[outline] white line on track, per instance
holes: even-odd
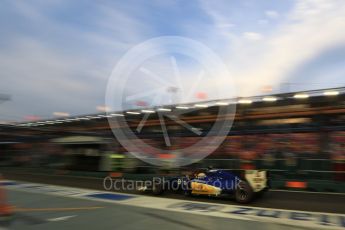
[[[65,216],[53,218],[47,219],[49,221],[53,222],[60,221],[64,221],[70,219],[74,217],[76,217],[76,215],[71,215],[73,216]]]

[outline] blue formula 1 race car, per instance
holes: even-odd
[[[230,170],[214,169],[209,170],[205,170],[194,173],[191,175],[169,178],[162,178],[158,177],[153,179],[151,186],[146,186],[139,189],[142,191],[151,190],[153,194],[158,195],[162,194],[165,191],[181,191],[186,195],[203,195],[219,197],[220,196],[233,196],[238,203],[247,203],[253,200],[257,195],[261,194],[268,189],[267,175],[267,171],[259,170],[245,170],[241,172],[235,172]]]

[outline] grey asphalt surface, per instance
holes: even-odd
[[[128,230],[139,229],[144,230],[148,229],[183,230],[198,229],[196,230],[217,229],[259,229],[257,230],[265,229],[269,230],[278,229],[287,230],[296,229],[296,227],[291,227],[278,224],[268,223],[262,223],[240,220],[213,217],[169,211],[166,211],[115,204],[95,201],[41,194],[10,190],[8,191],[9,201],[18,208],[23,210],[17,212],[10,220],[7,226],[0,227],[0,229],[16,229],[20,230],[25,229],[60,229],[115,229]],[[79,210],[63,210],[70,208],[81,209]]]
[[[247,206],[270,208],[284,209],[319,212],[337,213],[344,214],[345,212],[345,195],[333,194],[304,193],[288,192],[277,192],[269,191],[262,197],[249,204]],[[98,178],[88,178],[78,177],[47,175],[41,175],[17,173],[12,172],[10,173],[2,172],[6,179],[50,184],[93,189],[104,191],[103,184],[103,180]],[[186,197],[181,194],[169,193],[164,193],[163,197],[178,199],[219,203],[224,204],[237,204],[234,200],[225,198],[214,198],[198,196],[199,197]],[[128,193],[138,193],[138,191],[125,191]],[[124,191],[115,191],[119,193]]]

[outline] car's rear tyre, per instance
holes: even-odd
[[[241,181],[238,185],[235,192],[235,198],[237,202],[242,203],[246,203],[250,202],[253,198],[254,197],[254,193],[252,189],[249,184],[245,181]]]

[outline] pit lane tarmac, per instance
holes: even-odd
[[[7,181],[2,184],[9,194],[9,201],[14,207],[15,214],[6,222],[2,222],[3,228],[16,229],[135,229],[155,229],[164,227],[164,229],[227,229],[231,228],[238,229],[337,229],[345,229],[345,215],[341,214],[313,212],[303,212],[295,210],[288,210],[250,207],[246,206],[190,201],[186,201],[175,199],[154,197],[130,194],[105,192],[95,190],[75,188],[34,183],[11,181]]]

